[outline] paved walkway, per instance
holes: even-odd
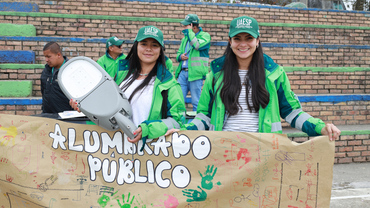
[[[335,164],[333,168],[333,181],[330,208],[370,208],[370,162],[366,163],[361,163],[339,164]]]

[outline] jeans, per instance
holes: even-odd
[[[202,79],[189,82],[188,79],[188,71],[186,71],[182,70],[179,75],[178,77],[178,81],[181,87],[183,93],[184,99],[185,101],[187,95],[190,89],[191,97],[191,102],[193,107],[193,111],[196,111],[199,100],[200,97],[203,84],[203,80]]]

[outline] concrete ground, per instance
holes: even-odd
[[[351,163],[349,164],[334,164],[333,171],[333,181],[330,208],[370,208],[370,163]]]

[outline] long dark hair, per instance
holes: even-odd
[[[130,80],[125,83],[121,88],[124,92],[140,75],[141,71],[141,66],[137,51],[138,42],[136,41],[135,41],[128,54],[126,58],[127,59],[129,60],[129,67],[127,75],[124,79],[123,81],[124,81],[130,78]],[[165,48],[161,47],[160,55],[157,60],[156,63],[151,71],[141,84],[136,88],[128,99],[129,99],[130,102],[131,100],[135,94],[136,93],[148,85],[151,79],[157,75],[158,70],[162,70],[162,73],[165,73],[165,58],[164,49]],[[162,64],[163,67],[159,69],[159,64]],[[130,76],[132,73],[132,77]]]
[[[246,100],[249,109],[251,113],[253,109],[257,112],[259,111],[260,107],[265,108],[269,102],[269,94],[265,86],[265,74],[263,53],[262,44],[263,43],[259,42],[259,46],[254,53],[247,74],[248,75],[243,82],[246,84]],[[220,96],[223,103],[227,111],[230,115],[234,115],[238,113],[240,105],[238,100],[241,92],[241,79],[238,72],[239,66],[237,61],[236,56],[232,50],[230,41],[224,53],[225,57],[225,63],[222,69],[223,73],[223,85],[221,89]],[[248,102],[248,97],[250,87],[252,90],[252,105]]]

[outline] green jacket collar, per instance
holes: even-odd
[[[223,57],[220,57],[216,59],[211,62],[211,68],[213,73],[216,74],[221,71],[221,70],[223,67],[225,59],[225,56],[221,56]]]

